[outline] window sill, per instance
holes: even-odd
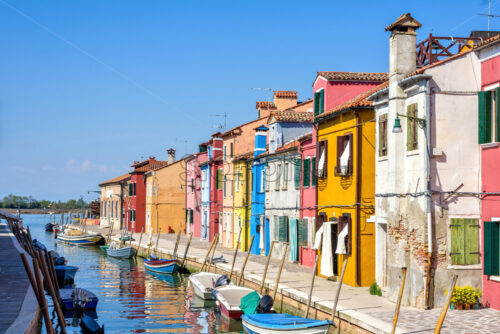
[[[411,151],[406,152],[406,155],[407,157],[419,155],[420,152],[417,150],[419,149]]]
[[[447,269],[460,270],[480,270],[482,269],[482,265],[480,264],[475,264],[473,265],[449,265],[448,264]]]
[[[490,276],[487,278],[491,281],[500,282],[500,276]]]
[[[378,160],[380,162],[388,161],[389,160],[387,156],[382,156],[384,157],[379,157]]]
[[[490,143],[480,144],[480,146],[484,149],[492,148],[496,148],[500,146],[500,143],[498,142],[494,142]]]

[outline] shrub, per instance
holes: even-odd
[[[476,289],[469,285],[463,287],[457,286],[455,288],[451,300],[452,303],[457,304],[470,305],[475,304],[482,295],[481,289],[477,288]],[[447,295],[448,291],[447,289],[444,295]]]
[[[382,295],[382,291],[380,287],[378,285],[376,281],[370,286],[369,290],[371,295],[383,296]]]

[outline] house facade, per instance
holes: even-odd
[[[201,189],[201,174],[200,161],[206,161],[207,150],[194,154],[185,159],[186,165],[186,181],[185,185],[186,197],[186,233],[193,233],[194,238],[195,237],[201,238],[201,214],[202,210]]]
[[[113,230],[117,231],[125,227],[123,210],[128,188],[127,189],[128,180],[130,179],[130,175],[128,173],[99,184],[101,190],[100,209],[101,212],[100,217],[100,225],[103,227],[109,227],[113,226]]]
[[[482,202],[481,223],[480,229],[481,233],[481,258],[483,265],[482,283],[483,287],[483,304],[500,311],[500,207],[498,203],[500,199],[500,178],[498,172],[500,160],[500,75],[498,69],[500,65],[500,37],[495,37],[476,48],[476,55],[478,56],[481,68],[481,86],[478,95],[478,142],[481,153],[481,190],[484,194]]]
[[[440,307],[445,301],[445,293],[454,274],[460,275],[458,285],[481,286],[481,270],[479,236],[480,232],[481,204],[480,196],[474,195],[480,191],[480,148],[477,143],[478,133],[478,115],[470,111],[478,108],[477,92],[481,89],[479,80],[480,64],[474,52],[466,51],[420,69],[416,70],[416,31],[422,25],[406,13],[385,29],[391,33],[390,39],[389,86],[373,94],[369,99],[374,104],[377,123],[375,168],[376,172],[375,206],[376,240],[376,281],[386,288],[388,297],[395,300],[400,282],[401,267],[406,267],[408,284],[403,298],[403,303],[419,307]]]
[[[208,162],[212,156],[212,146],[210,145],[211,141],[210,142],[200,145],[200,151],[204,150],[207,154],[200,155],[199,162],[201,173],[201,224],[200,222],[201,229],[200,233],[202,239],[208,240],[210,232],[209,228],[210,216],[210,188],[211,184],[210,175],[210,166]]]
[[[217,133],[212,136],[210,149],[211,157],[208,162],[210,174],[209,195],[210,195],[209,206],[210,213],[209,216],[209,241],[212,241],[215,235],[219,233],[219,243],[222,243],[221,232],[221,225],[223,218],[223,166],[224,168],[223,159],[223,140],[220,133]]]
[[[236,245],[238,236],[241,229],[240,246],[240,250],[247,251],[251,240],[250,233],[251,202],[252,190],[252,169],[253,151],[238,155],[233,159],[234,167],[234,199],[233,203],[234,217],[234,245]]]

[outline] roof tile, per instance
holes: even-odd
[[[118,183],[127,179],[130,178],[130,174],[128,173],[122,175],[111,179],[103,182],[98,185],[101,187],[109,184]]]
[[[317,75],[323,77],[329,81],[378,81],[382,82],[388,80],[388,73],[370,72],[350,72],[328,71],[321,71],[316,73]]]
[[[306,112],[284,111],[276,111],[271,114],[270,117],[274,117],[274,119],[278,122],[300,123],[305,122],[313,122],[314,118],[313,113],[311,112]]]
[[[274,95],[275,97],[286,98],[297,98],[297,91],[274,91]]]
[[[277,109],[276,105],[272,102],[266,101],[257,101],[256,104],[256,109]]]

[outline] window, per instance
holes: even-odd
[[[323,140],[318,143],[318,153],[319,157],[317,169],[317,177],[320,178],[325,178],[327,177],[328,147],[328,142],[327,140]]]
[[[286,216],[279,216],[278,220],[279,222],[279,235],[278,240],[281,242],[288,242],[288,237],[289,233],[288,232],[288,217]]]
[[[129,196],[133,196],[133,183],[129,183],[129,190],[128,194]]]
[[[352,175],[353,171],[353,148],[352,141],[353,137],[352,133],[344,135],[337,137],[337,165],[335,170],[337,176],[347,176]]]
[[[270,163],[265,169],[265,173],[267,182],[265,184],[265,191],[269,191],[270,187],[270,167],[275,165],[271,165]]]
[[[352,223],[350,214],[345,214],[341,216],[340,216],[338,221],[338,235],[340,236],[342,233],[342,231],[347,232],[345,235],[344,240],[343,240],[345,244],[345,254],[350,255],[351,255],[351,249],[352,241],[351,243],[352,227]]]
[[[297,239],[299,247],[300,246],[307,247],[308,245],[308,220],[306,219],[298,219],[297,222],[297,230],[298,234]]]
[[[497,99],[500,95],[500,88],[496,88],[495,90],[478,92],[478,105],[479,127],[479,144],[494,142],[500,142],[500,102],[497,104]]]
[[[500,275],[500,222],[496,221],[492,222],[486,221],[484,223],[484,255],[483,259],[484,263],[484,275]]]
[[[280,186],[282,173],[282,167],[281,163],[278,163],[277,166],[277,174],[275,180],[275,190],[280,190]]]
[[[478,233],[479,227],[477,219],[472,219],[454,218],[450,220],[451,248],[450,254],[452,265],[466,265],[479,264],[479,246]]]
[[[227,193],[227,189],[226,191],[227,185],[227,178],[228,177],[224,176],[223,185],[223,196],[226,197]]]
[[[194,192],[195,190],[194,182],[194,178],[192,178],[191,181],[191,186],[190,184],[191,190],[191,192]]]
[[[303,186],[305,187],[309,187],[310,185],[310,160],[311,159],[307,158],[303,160]]]
[[[228,146],[224,145],[223,150],[223,160],[226,161],[227,159],[227,147]]]
[[[230,192],[230,197],[233,197],[233,192],[234,182],[235,181],[231,180],[230,179],[229,184],[230,188],[229,186]]]
[[[296,189],[299,189],[300,187],[300,178],[301,164],[301,160],[294,160],[294,184]]]
[[[190,209],[190,221],[189,219],[190,224],[193,224],[194,220],[194,210],[192,209]]]
[[[316,157],[312,157],[311,160],[311,186],[316,186]]]
[[[287,190],[288,185],[289,169],[289,164],[287,161],[284,165],[283,181],[283,185],[282,189],[284,190]]]
[[[236,173],[236,192],[239,192],[240,176],[240,169],[238,169]]]
[[[265,177],[266,169],[262,169],[261,171],[260,180],[260,188],[259,186],[260,192],[264,192],[265,190],[265,181],[266,183]]]
[[[279,216],[275,215],[273,216],[274,228],[274,239],[272,240],[279,240]]]
[[[320,89],[322,90],[316,92],[314,95],[314,115],[316,116],[322,114],[324,111],[324,89]]]
[[[418,121],[414,118],[418,117],[418,106],[416,102],[412,104],[407,106],[407,151],[412,151],[418,149]]]
[[[230,144],[230,158],[233,158],[234,150],[234,146],[232,141]]]
[[[379,132],[378,153],[379,157],[383,157],[387,156],[387,114],[382,114],[384,115],[379,116],[378,120],[379,126]]]
[[[219,168],[216,172],[216,188],[218,189],[222,189],[223,178],[222,177],[222,170],[220,169]]]

